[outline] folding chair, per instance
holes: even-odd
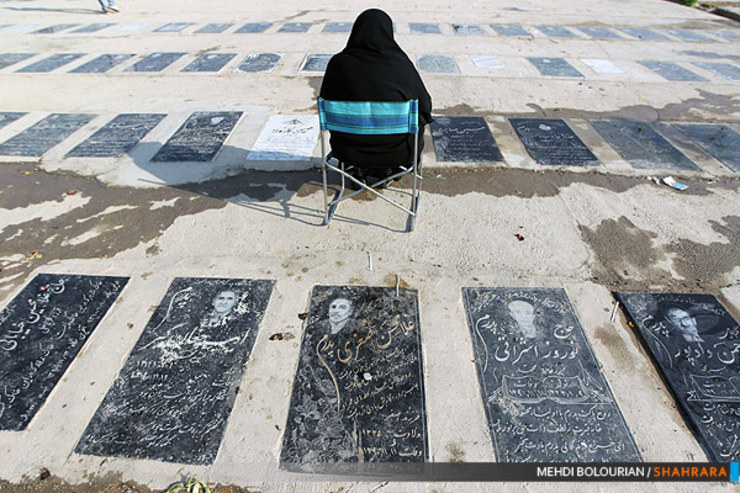
[[[321,134],[322,169],[325,210],[325,219],[324,224],[328,225],[336,209],[338,203],[366,190],[407,213],[410,217],[409,231],[413,231],[417,220],[422,178],[418,161],[418,100],[402,102],[356,102],[332,101],[318,98],[318,106]],[[362,135],[412,134],[414,142],[413,161],[411,165],[398,166],[400,171],[371,185],[351,175],[352,165],[346,165],[333,156],[333,151],[326,152],[325,136],[326,130]],[[407,174],[413,174],[413,181],[410,207],[408,208],[378,191],[379,187]],[[333,200],[329,200],[327,177],[327,171],[335,171],[341,175],[341,188]],[[344,195],[346,178],[362,188]],[[329,163],[333,158],[340,162],[336,166]],[[389,163],[390,167],[398,163]]]

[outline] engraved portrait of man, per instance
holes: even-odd
[[[527,301],[519,299],[509,302],[507,306],[510,314],[517,324],[520,335],[528,339],[535,339],[538,335],[538,331],[535,325],[535,310],[533,305]]]
[[[686,342],[704,342],[704,339],[699,335],[698,331],[696,318],[688,310],[675,306],[670,306],[664,310],[664,319],[670,328],[680,334]]]
[[[235,305],[237,300],[237,297],[235,292],[231,290],[223,290],[216,294],[212,301],[213,310],[210,315],[209,320],[211,324],[221,322],[231,311]]]
[[[353,310],[353,305],[351,301],[345,298],[335,298],[329,306],[328,314],[331,334],[336,334],[344,329],[350,323]]]

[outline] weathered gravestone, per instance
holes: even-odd
[[[140,60],[133,65],[125,69],[126,72],[159,72],[186,54],[177,52],[171,53],[162,53],[153,53]]]
[[[35,34],[49,34],[59,32],[76,26],[79,24],[60,24],[51,26],[32,32]]]
[[[642,40],[663,41],[668,41],[669,39],[665,36],[654,31],[648,29],[642,28],[620,28],[620,30],[634,37]]]
[[[89,33],[98,32],[111,26],[116,25],[113,23],[94,23],[79,28],[70,32],[75,33]]]
[[[434,148],[437,161],[468,162],[490,162],[503,161],[503,158],[484,118],[480,117],[436,117],[434,122],[430,126],[434,144]]]
[[[272,115],[259,135],[247,157],[248,160],[282,161],[306,161],[310,160],[317,142],[319,131],[319,124],[317,116],[297,115]]]
[[[0,411],[0,430],[24,431],[30,422],[126,284],[129,278],[74,275],[39,274],[16,296],[0,314]]]
[[[283,33],[306,33],[310,29],[313,24],[312,22],[287,22],[276,32]]]
[[[458,74],[460,71],[453,56],[449,55],[424,54],[418,56],[418,66],[420,71],[424,73],[437,73]]]
[[[94,119],[96,115],[82,114],[70,114],[58,113],[48,116],[19,134],[0,144],[0,155],[39,157]]]
[[[538,29],[549,37],[556,38],[576,38],[577,36],[571,31],[561,26],[539,25],[541,26],[537,26]]]
[[[234,53],[211,53],[200,56],[184,68],[181,72],[217,72],[237,55]]]
[[[56,54],[15,71],[18,73],[43,73],[50,72],[56,69],[82,57],[85,54]]]
[[[353,26],[353,22],[327,22],[322,31],[328,33],[350,33]]]
[[[453,28],[456,34],[465,35],[484,35],[485,33],[483,29],[479,25],[467,24],[453,24]]]
[[[202,162],[211,161],[216,155],[242,115],[242,112],[195,112],[185,121],[175,133],[155,155],[152,159],[153,162],[176,162],[181,161]]]
[[[560,289],[492,288],[464,288],[463,293],[468,322],[474,347],[475,362],[484,406],[497,460],[501,462],[633,462],[641,460],[639,452],[564,290]]]
[[[432,23],[413,23],[413,22],[409,24],[411,34],[442,34],[438,24]]]
[[[252,53],[243,60],[235,70],[235,72],[254,73],[267,73],[272,71],[285,54],[281,53]]]
[[[509,120],[514,129],[530,155],[537,163],[545,165],[560,165],[599,166],[599,161],[562,119],[510,118]]]
[[[70,71],[70,73],[102,73],[106,72],[115,66],[120,64],[134,56],[133,54],[104,54]]]
[[[698,32],[694,30],[688,29],[668,29],[664,31],[682,40],[692,42],[716,42],[715,40]]]
[[[592,125],[598,132],[633,168],[646,169],[699,170],[697,166],[649,125],[643,122],[627,121],[590,121]]]
[[[740,32],[735,31],[721,30],[708,30],[707,33],[713,35],[714,35],[729,41],[740,41]]]
[[[215,458],[248,360],[273,287],[273,281],[260,280],[201,278],[176,278],[150,320],[75,449],[76,453],[150,459],[191,464],[211,464]]]
[[[281,451],[281,466],[286,469],[310,470],[319,464],[381,462],[425,462],[428,457],[428,445],[417,294],[415,290],[349,286],[315,286],[312,293]]]
[[[217,33],[221,33],[225,31],[234,25],[233,23],[210,23],[194,32],[200,34],[202,33],[209,34]]]
[[[327,66],[329,61],[333,55],[331,54],[308,54],[300,71],[309,72],[325,72]]]
[[[32,57],[36,55],[35,53],[5,53],[0,55],[0,70],[9,66],[20,62]]]
[[[11,123],[17,120],[28,113],[22,112],[0,112],[0,129]]]
[[[616,292],[615,296],[623,306],[629,319],[633,322],[634,330],[650,355],[678,404],[680,410],[710,460],[717,462],[737,462],[740,458],[740,350],[740,326],[714,296],[702,294],[648,293],[644,292]]]
[[[700,145],[710,154],[729,168],[736,172],[740,172],[740,135],[731,128],[725,125],[717,124],[672,124],[678,129]]]
[[[153,32],[177,32],[181,31],[189,26],[193,25],[193,23],[187,22],[183,22],[179,23],[175,22],[176,23],[169,23],[162,26],[154,30]]]
[[[519,25],[490,25],[499,35],[506,36],[530,36],[532,35]]]
[[[673,62],[647,61],[639,61],[637,62],[669,81],[707,81],[707,79],[696,74]]]
[[[66,157],[121,157],[132,148],[162,120],[167,115],[161,114],[120,114],[83,142],[67,153]]]
[[[694,65],[709,71],[723,78],[733,82],[740,82],[740,68],[734,65],[725,63],[694,62]]]
[[[471,55],[471,58],[475,65],[480,68],[493,69],[500,69],[505,67],[504,63],[503,63],[498,56],[492,55]]]
[[[262,33],[272,26],[272,22],[261,22],[257,23],[247,23],[234,32],[239,34],[248,33],[246,34],[258,33]]]
[[[578,77],[585,77],[581,73],[565,60],[561,58],[528,57],[527,59],[544,75],[549,76]]]
[[[592,38],[597,39],[624,39],[617,34],[606,28],[600,27],[583,27],[578,29],[586,34]]]

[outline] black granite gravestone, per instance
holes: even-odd
[[[274,281],[259,280],[201,278],[176,278],[145,328],[112,386],[91,421],[75,449],[76,453],[149,459],[190,464],[212,464],[215,458],[248,360],[273,287]]]
[[[155,155],[152,159],[153,162],[166,162],[189,161],[203,162],[210,161],[214,158],[233,129],[241,116],[243,112],[195,112],[186,121]]]
[[[418,56],[418,66],[420,71],[426,73],[433,73],[456,74],[461,73],[453,56],[449,55],[423,54]]]
[[[556,38],[576,38],[577,36],[572,32],[564,27],[558,26],[541,25],[536,27],[538,29],[549,37]]]
[[[590,121],[592,125],[597,131],[633,168],[646,169],[699,170],[697,166],[663,137],[659,134],[647,123],[630,121]]]
[[[647,293],[642,292],[615,292],[633,326],[634,330],[651,357],[687,422],[710,460],[716,462],[738,461],[740,457],[740,349],[740,326],[714,296],[702,294]]]
[[[167,115],[161,114],[120,114],[96,132],[86,140],[67,153],[66,157],[121,157],[132,148],[162,120]]]
[[[502,462],[641,462],[640,454],[564,290],[539,288],[463,288],[463,294],[483,402],[497,460]]]
[[[358,462],[426,462],[428,450],[421,343],[416,290],[349,286],[315,286],[312,293],[282,446],[281,468],[310,470],[312,464]]]
[[[284,54],[276,53],[252,53],[245,58],[239,65],[236,70],[237,72],[254,73],[266,73],[272,71],[282,58]]]
[[[39,274],[16,296],[0,314],[0,388],[0,430],[20,431],[26,428],[82,347],[127,283],[129,278],[74,275]]]
[[[528,57],[527,59],[544,75],[549,76],[578,77],[585,77],[581,73],[565,60],[561,58]]]
[[[453,24],[453,28],[456,34],[465,35],[484,35],[485,33],[483,29],[480,26],[471,24]]]
[[[322,31],[328,33],[350,33],[353,26],[353,22],[327,22]]]
[[[740,82],[740,68],[734,65],[725,63],[694,62],[694,65],[709,71],[723,78],[733,82]]]
[[[0,129],[11,123],[17,120],[28,113],[22,112],[0,112]]]
[[[49,34],[58,32],[69,29],[73,27],[78,26],[78,24],[59,24],[40,29],[41,30],[33,31],[33,34]]]
[[[499,35],[506,36],[531,36],[531,34],[519,25],[496,25],[492,24],[491,26]]]
[[[195,33],[221,33],[225,31],[235,24],[229,23],[211,23],[195,31]]]
[[[177,52],[172,53],[153,53],[140,60],[133,65],[125,69],[126,72],[157,72],[161,71],[181,57],[185,55],[185,53]]]
[[[330,59],[333,55],[331,54],[308,54],[302,67],[301,66],[301,71],[310,72],[325,72],[327,66]]]
[[[258,23],[249,23],[245,24],[237,30],[234,32],[238,34],[247,33],[262,33],[272,26],[272,22],[260,22]]]
[[[656,73],[667,80],[672,81],[707,81],[707,79],[696,74],[675,63],[671,62],[647,61],[637,61],[642,65]]]
[[[57,113],[47,117],[15,136],[0,144],[0,155],[19,156],[39,157],[88,123],[98,115],[86,114],[71,114]]]
[[[134,56],[133,54],[105,54],[99,56],[92,60],[70,71],[70,73],[104,73]]]
[[[698,32],[694,30],[688,29],[666,29],[665,32],[678,38],[685,41],[694,42],[717,42],[715,40]]]
[[[494,162],[503,161],[503,158],[484,118],[480,117],[435,117],[435,121],[430,126],[434,144],[434,148],[437,161],[468,162]]]
[[[413,23],[413,22],[409,24],[410,28],[410,32],[414,34],[442,34],[438,24],[432,23]]]
[[[50,72],[58,68],[84,56],[86,54],[56,54],[17,70],[16,73],[43,73]]]
[[[624,39],[614,32],[606,28],[600,27],[582,27],[577,29],[581,31],[592,38],[597,39]]]
[[[620,28],[620,31],[627,33],[629,35],[642,40],[659,41],[665,41],[669,40],[667,37],[654,31],[648,29],[642,28]]]
[[[9,66],[20,62],[32,57],[36,55],[35,53],[4,53],[0,55],[0,70]]]
[[[153,32],[179,32],[188,27],[189,26],[193,25],[193,23],[187,22],[175,22],[173,23],[169,23],[162,26],[154,30]]]
[[[287,22],[276,32],[283,33],[305,33],[311,28],[312,24],[311,22]]]
[[[596,166],[600,164],[598,160],[588,148],[568,126],[562,119],[509,118],[509,120],[514,129],[530,155],[537,163],[545,165],[561,165]]]
[[[735,31],[721,30],[709,30],[708,33],[719,37],[728,41],[740,41],[740,32]]]
[[[227,64],[232,59],[237,55],[234,53],[211,53],[200,56],[184,68],[181,72],[217,72]]]
[[[75,33],[89,33],[98,32],[111,26],[116,25],[113,23],[94,23],[79,28],[70,32]]]
[[[740,134],[729,127],[725,125],[715,124],[672,124],[675,127],[695,141],[710,154],[729,168],[736,172],[740,172]]]

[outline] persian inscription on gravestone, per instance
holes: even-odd
[[[134,56],[133,54],[104,54],[70,71],[70,73],[104,73]]]
[[[237,55],[234,53],[209,53],[211,54],[206,54],[199,57],[184,68],[181,72],[217,72],[232,59]]]
[[[484,118],[480,117],[436,117],[434,122],[430,126],[434,144],[434,148],[437,161],[470,162],[490,162],[503,161],[503,158]]]
[[[642,169],[668,169],[699,170],[697,166],[649,125],[643,122],[625,121],[590,121],[592,125],[598,132],[633,168]]]
[[[599,161],[562,119],[555,119],[509,118],[509,120],[514,129],[530,155],[537,163],[545,165],[563,165],[596,166],[600,165]]]
[[[0,395],[0,429],[18,431],[25,429],[117,297],[127,282],[129,278],[96,276],[39,274],[16,296],[0,314],[0,381],[2,388]]]
[[[276,32],[283,33],[305,33],[311,28],[312,24],[311,22],[287,22]]]
[[[456,34],[465,35],[484,35],[485,33],[483,29],[479,25],[465,24],[453,24],[453,28]]]
[[[272,23],[268,22],[262,22],[258,23],[249,23],[245,24],[237,30],[234,32],[238,34],[245,33],[262,33],[272,26]]]
[[[243,60],[235,70],[235,72],[254,73],[269,73],[275,68],[284,55],[283,53],[251,53]]]
[[[707,79],[696,74],[675,63],[671,62],[647,61],[639,61],[637,62],[656,73],[667,80],[672,81],[707,81]]]
[[[49,34],[59,32],[76,26],[79,24],[59,24],[55,25],[32,32],[35,34]]]
[[[50,72],[77,59],[81,58],[85,54],[56,54],[15,71],[18,73],[43,73]]]
[[[439,73],[458,74],[460,71],[453,56],[449,55],[441,55],[426,54],[418,56],[418,66],[420,71],[424,73]]]
[[[272,115],[258,137],[246,159],[249,160],[282,161],[309,161],[317,142],[319,131],[319,124],[317,116],[297,115]]]
[[[114,383],[96,412],[75,449],[76,453],[149,459],[190,464],[212,464],[215,458],[248,360],[273,287],[273,281],[260,280],[201,278],[176,278],[152,316]]]
[[[20,62],[32,57],[36,55],[35,53],[5,53],[0,55],[0,70],[9,66]]]
[[[221,33],[233,26],[235,24],[229,23],[211,23],[195,31],[195,33]]]
[[[353,26],[353,22],[328,22],[323,28],[322,32],[331,33],[350,33]]]
[[[17,120],[28,113],[22,112],[0,112],[0,129]]]
[[[519,25],[490,25],[499,35],[506,36],[531,36],[531,34]]]
[[[567,29],[563,27],[559,26],[553,26],[541,25],[536,27],[549,37],[558,38],[575,38],[577,37],[574,33]]]
[[[463,288],[463,297],[474,348],[475,362],[484,406],[497,460],[503,462],[640,462],[640,454],[564,290],[560,289],[494,288]]]
[[[178,52],[173,53],[153,53],[140,60],[133,65],[125,69],[126,72],[157,72],[162,70],[174,62],[186,53]]]
[[[116,25],[113,23],[94,23],[79,28],[70,32],[75,33],[89,33],[98,32],[111,26]]]
[[[428,448],[421,343],[416,290],[350,286],[315,286],[312,293],[281,451],[281,467],[288,469],[309,469],[317,463],[374,462],[425,462],[428,457]]]
[[[600,27],[584,27],[580,28],[577,28],[592,38],[597,39],[623,39],[622,37],[606,28]]]
[[[725,63],[694,62],[694,65],[709,71],[723,78],[733,82],[740,82],[740,68],[734,65]]]
[[[714,296],[702,294],[647,293],[643,292],[618,292],[614,294],[632,321],[635,331],[656,365],[686,420],[710,460],[716,462],[730,462],[740,460],[740,339],[740,326]]]
[[[410,23],[410,32],[414,34],[442,34],[438,24],[430,23]]]
[[[330,59],[333,55],[331,54],[308,54],[301,68],[301,71],[308,72],[325,72],[327,66]]]
[[[152,159],[153,162],[166,162],[189,161],[201,162],[210,161],[214,158],[233,129],[241,116],[243,112],[194,112],[156,154]]]
[[[668,38],[654,31],[648,29],[640,28],[620,28],[620,30],[634,37],[644,40],[667,41]]]
[[[740,172],[740,153],[737,152],[740,148],[740,134],[729,127],[725,125],[715,124],[674,124],[672,125],[701,145],[706,151],[733,171]]]
[[[81,114],[66,114],[61,113],[50,115],[17,135],[0,144],[0,155],[20,156],[39,157],[91,121],[97,115]]]
[[[577,77],[585,77],[579,71],[562,58],[527,57],[527,58],[543,75],[550,76]]]
[[[178,32],[193,24],[188,22],[184,22],[180,23],[169,23],[162,26],[154,30],[153,32]]]
[[[66,157],[121,157],[132,148],[162,120],[167,115],[161,114],[120,114],[68,153]]]

